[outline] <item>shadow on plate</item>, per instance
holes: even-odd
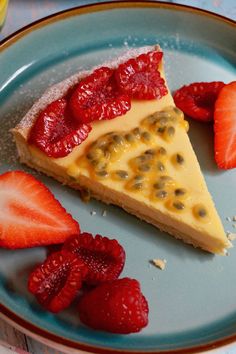
[[[201,169],[205,175],[219,175],[223,173],[223,171],[218,169],[217,165],[214,158],[214,139],[213,124],[209,123],[202,123],[198,122],[188,119],[189,125],[190,126],[189,133],[189,137],[198,160],[200,165]]]

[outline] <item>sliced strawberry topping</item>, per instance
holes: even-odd
[[[70,107],[75,118],[82,123],[86,123],[97,120],[111,119],[124,114],[131,108],[130,98],[126,95],[122,94],[118,91],[116,83],[114,79],[114,70],[107,67],[101,67],[88,76],[79,83],[71,97],[70,102]]]
[[[46,186],[29,174],[22,171],[12,171],[0,175],[0,247],[13,248],[11,249],[63,243],[70,235],[81,232],[78,223],[72,218],[55,198]]]
[[[163,57],[163,53],[158,51],[153,51],[145,54],[142,54],[136,58],[133,58],[124,63],[119,66],[115,73],[117,82],[120,90],[128,95],[133,98],[149,100],[154,98],[159,99],[164,96],[168,92],[163,79],[162,79],[158,70],[158,65]]]
[[[76,296],[82,285],[82,281],[86,274],[87,268],[81,260],[76,255],[64,250],[52,254],[30,274],[28,285],[29,291],[34,294],[38,302],[49,311],[56,313],[68,307]]]
[[[236,168],[236,80],[224,86],[220,92],[215,104],[214,121],[215,143],[215,157],[218,167],[224,169]]]
[[[90,125],[84,124],[78,124],[71,116],[68,109],[67,100],[63,98],[49,104],[44,111],[40,113],[34,125],[31,130],[28,142],[35,145],[50,157],[57,158],[67,156],[75,146],[80,145],[87,137],[91,129]]]
[[[213,120],[214,106],[219,93],[222,88],[225,84],[222,82],[201,82],[197,83],[193,83],[187,86],[182,87],[176,91],[173,98],[177,107],[182,110],[185,114],[194,119],[201,121],[207,122]]]
[[[139,331],[148,324],[148,316],[149,310],[147,301],[141,291],[138,280],[126,278],[110,281],[101,284],[89,292],[84,294],[79,303],[79,313],[81,321],[88,326],[98,330],[103,330],[114,333],[126,334]]]
[[[94,237],[88,233],[82,233],[82,234],[72,237],[65,242],[63,248],[78,255],[84,262],[88,268],[88,273],[86,278],[86,282],[92,285],[94,285],[107,280],[111,280],[117,278],[121,272],[124,266],[125,260],[125,252],[122,246],[114,239],[112,240],[108,238],[97,235]]]

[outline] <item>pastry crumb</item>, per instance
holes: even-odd
[[[87,189],[84,189],[80,190],[80,197],[83,202],[88,203],[90,200],[90,191]]]
[[[152,262],[155,266],[162,270],[164,270],[166,266],[166,260],[164,259],[153,259]]]
[[[231,220],[236,221],[236,215],[232,217],[234,218]]]
[[[236,233],[228,233],[227,235],[229,240],[232,241],[234,241],[236,238]]]
[[[92,216],[96,215],[96,211],[91,211],[90,214]]]
[[[107,215],[107,211],[105,210],[103,210],[102,215],[104,217],[108,216]]]

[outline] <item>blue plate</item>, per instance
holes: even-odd
[[[236,250],[232,249],[228,257],[214,256],[183,244],[164,233],[113,206],[107,206],[95,200],[83,205],[76,192],[32,170],[28,170],[45,183],[73,216],[80,221],[82,230],[117,238],[127,251],[127,261],[122,275],[139,279],[150,306],[150,324],[138,334],[126,335],[115,335],[94,331],[80,325],[75,308],[56,315],[50,314],[39,307],[26,289],[27,275],[34,264],[44,258],[46,251],[42,248],[14,251],[0,250],[0,294],[2,315],[13,321],[15,325],[42,340],[53,341],[57,345],[97,352],[113,352],[194,353],[236,340]],[[117,55],[127,47],[159,43],[164,50],[167,79],[172,90],[190,82],[219,80],[229,82],[235,79],[236,56],[235,51],[235,25],[233,21],[196,9],[171,4],[148,2],[117,2],[74,9],[48,18],[24,29],[1,43],[0,82],[0,113],[1,134],[0,173],[12,169],[27,169],[18,163],[15,148],[8,130],[13,127],[48,86],[68,76],[80,68],[87,68]],[[222,172],[217,169],[213,156],[213,135],[211,126],[190,122],[190,137],[209,187],[226,230],[235,230],[225,217],[236,215],[236,170]],[[149,261],[154,258],[165,258],[168,262],[164,272],[150,265]],[[102,216],[103,210],[107,210],[107,217]],[[96,211],[96,215],[91,215],[90,211]]]

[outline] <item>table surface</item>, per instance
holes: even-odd
[[[22,27],[36,20],[46,16],[66,9],[85,4],[102,2],[102,0],[98,1],[76,0],[59,0],[36,0],[32,1],[26,0],[10,0],[5,24],[0,34],[0,40],[1,40]],[[0,319],[0,354],[15,353],[23,353],[28,352],[34,354],[60,354],[62,353],[38,342],[15,329],[4,321]],[[230,18],[236,20],[236,4],[235,0],[179,0],[169,1],[170,2],[194,6],[214,12]],[[230,346],[227,348],[214,351],[214,354],[236,354],[236,346]]]

